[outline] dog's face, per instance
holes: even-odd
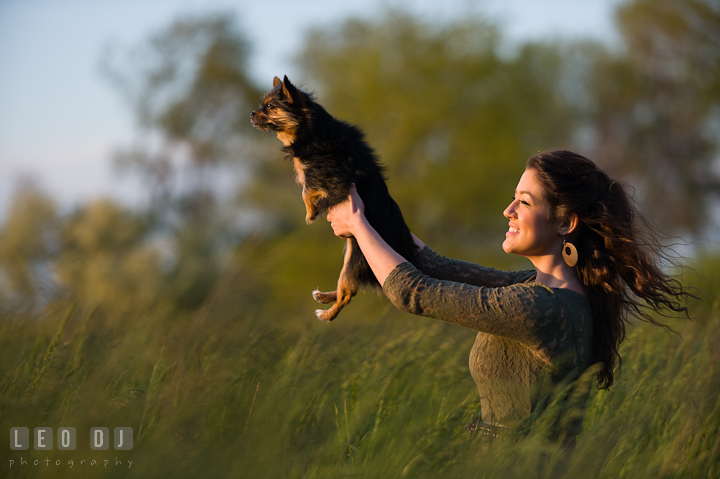
[[[286,146],[291,143],[297,135],[297,131],[303,118],[301,103],[301,97],[303,93],[296,89],[285,76],[283,82],[276,76],[273,82],[273,89],[263,96],[260,107],[251,113],[251,122],[254,127],[264,131],[275,131]]]

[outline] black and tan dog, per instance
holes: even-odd
[[[399,207],[389,194],[381,166],[374,152],[367,144],[362,133],[358,128],[334,118],[321,106],[315,102],[313,96],[294,87],[286,76],[283,82],[275,76],[272,90],[264,95],[260,108],[251,113],[251,123],[262,131],[275,131],[284,145],[283,151],[293,161],[297,182],[303,187],[302,196],[306,209],[306,222],[311,223],[330,208],[347,200],[351,183],[355,183],[357,190],[365,205],[365,214],[368,221],[393,249],[409,261],[415,262],[417,250]],[[313,297],[322,304],[336,303],[329,309],[315,311],[321,320],[332,321],[351,300],[361,286],[380,286],[354,238],[348,238],[344,260],[336,291],[328,292],[313,291]]]

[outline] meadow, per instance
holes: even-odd
[[[585,417],[585,427],[574,453],[568,460],[559,448],[532,434],[518,442],[467,434],[464,427],[480,407],[476,388],[468,370],[467,359],[474,337],[473,331],[397,312],[384,297],[362,292],[334,323],[324,324],[313,318],[313,301],[299,285],[284,284],[281,271],[265,283],[263,273],[286,259],[262,245],[262,262],[247,260],[258,255],[235,254],[200,307],[182,308],[161,298],[150,307],[112,311],[102,306],[57,299],[37,312],[8,310],[0,320],[0,421],[6,436],[11,427],[76,427],[78,447],[73,451],[11,451],[5,446],[0,464],[3,477],[335,478],[339,477],[618,478],[720,478],[720,317],[715,282],[697,280],[704,300],[691,303],[692,322],[681,318],[665,320],[679,335],[643,322],[632,328],[623,348],[623,371],[611,391],[593,390]],[[90,427],[133,427],[135,445],[131,451],[94,451],[89,448]],[[706,261],[698,271],[699,278],[717,278],[718,264]],[[277,301],[283,290],[298,300]],[[563,473],[551,472],[558,461],[564,461]]]

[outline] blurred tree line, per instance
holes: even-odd
[[[704,235],[720,189],[720,7],[713,0],[632,0],[616,10],[623,44],[617,48],[590,41],[527,42],[509,50],[499,28],[478,15],[439,24],[394,10],[371,20],[352,20],[310,32],[297,59],[301,74],[291,80],[316,93],[319,101],[334,115],[362,127],[388,168],[389,185],[413,232],[441,253],[502,267],[528,267],[520,259],[498,254],[506,223],[501,213],[510,200],[527,157],[540,150],[565,147],[587,155],[614,176],[631,183],[666,233]],[[62,216],[51,198],[29,188],[18,193],[0,233],[0,299],[4,310],[29,313],[58,297],[82,302],[119,317],[146,308],[196,309],[213,295],[213,288],[235,282],[247,308],[307,308],[309,318],[314,307],[309,292],[316,287],[331,288],[340,269],[342,244],[325,224],[304,226],[304,209],[290,164],[282,160],[278,139],[250,127],[249,114],[273,80],[257,85],[249,79],[247,59],[252,45],[230,14],[179,19],[132,49],[107,52],[103,70],[136,114],[137,139],[117,154],[117,166],[145,180],[148,207],[134,211],[108,201],[95,202]]]

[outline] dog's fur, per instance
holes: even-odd
[[[368,221],[393,249],[409,261],[415,263],[418,251],[398,206],[389,194],[381,166],[374,152],[367,144],[361,131],[357,128],[333,117],[321,106],[315,102],[312,95],[295,88],[285,75],[283,82],[275,76],[272,90],[264,95],[260,108],[251,113],[251,123],[262,131],[275,131],[284,145],[283,151],[293,161],[297,182],[303,187],[302,196],[306,209],[306,223],[311,223],[330,208],[347,200],[350,186],[354,182],[365,206],[365,215]],[[336,303],[329,309],[315,311],[321,320],[332,321],[351,300],[361,286],[380,286],[354,238],[348,238],[344,260],[336,291],[328,292],[313,291],[313,297],[322,304]]]

